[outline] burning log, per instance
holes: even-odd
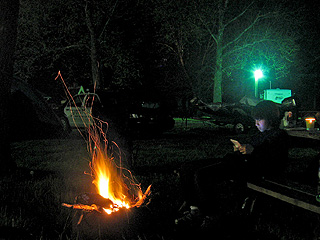
[[[102,212],[97,205],[93,204],[90,206],[82,204],[70,204],[62,203],[62,206],[74,209],[81,210],[89,212],[97,211],[101,213]]]
[[[105,210],[106,207],[117,209],[117,205],[115,204],[109,199],[104,198],[98,194],[90,193],[83,193],[76,197],[74,204],[63,203],[62,206],[69,208],[75,211],[73,219],[73,234],[76,234],[76,239],[121,239],[126,238],[129,236],[137,236],[141,233],[142,229],[146,229],[150,222],[151,213],[146,207],[147,203],[137,202],[138,206],[133,206],[129,208],[120,208],[109,214]],[[150,187],[144,196],[144,201],[150,192]]]
[[[100,235],[102,232],[106,237],[106,239],[117,238],[120,236],[131,234],[138,234],[137,229],[141,228],[136,222],[138,218],[138,222],[148,221],[148,217],[145,217],[145,209],[140,208],[147,205],[146,199],[150,194],[151,184],[146,191],[135,204],[128,208],[124,207],[120,207],[109,199],[105,198],[98,194],[94,193],[83,193],[76,197],[74,204],[62,203],[62,206],[76,210],[73,221],[73,227],[79,238],[79,234],[85,239],[97,238],[97,236],[102,239],[103,239]],[[143,214],[143,220],[140,219]],[[139,208],[143,210],[136,210]]]
[[[107,199],[98,194],[90,193],[83,193],[75,198],[75,203],[73,204],[62,203],[62,206],[78,210],[82,210],[87,212],[91,212],[96,211],[100,213],[106,212],[106,213],[110,214],[110,213],[118,211],[121,207],[120,207],[116,204],[115,204],[109,199]],[[139,201],[132,206],[130,207],[139,207],[143,204],[145,203],[146,198],[150,195],[151,185],[150,185]]]
[[[91,212],[96,211],[100,213],[101,213],[103,212],[103,208],[113,208],[114,206],[113,202],[111,200],[104,198],[98,194],[86,193],[85,193],[76,197],[75,202],[75,204],[70,204],[62,203],[62,206],[74,209],[81,210],[88,212]]]

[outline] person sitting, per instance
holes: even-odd
[[[257,104],[253,110],[252,116],[255,120],[255,125],[259,131],[249,139],[247,144],[238,143],[240,142],[233,140],[234,146],[234,152],[226,155],[220,159],[211,159],[197,161],[184,164],[181,168],[179,172],[183,196],[185,201],[183,206],[190,206],[190,211],[185,212],[183,216],[175,220],[176,225],[183,224],[196,218],[200,224],[199,216],[203,216],[203,212],[207,212],[210,215],[215,215],[220,202],[215,202],[219,193],[219,184],[231,180],[237,184],[239,188],[245,190],[245,185],[248,180],[259,180],[265,177],[276,176],[284,172],[288,159],[289,138],[285,130],[279,128],[281,119],[278,106],[274,102],[265,100]]]

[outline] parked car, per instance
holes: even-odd
[[[102,105],[100,99],[98,95],[94,93],[81,93],[74,96],[70,99],[64,104],[64,113],[67,117],[69,124],[72,128],[86,128],[92,126],[94,123],[93,116],[93,104],[95,109],[102,109]]]
[[[140,132],[145,132],[149,131],[156,132],[162,132],[170,130],[175,126],[175,122],[172,116],[167,112],[165,108],[161,108],[161,105],[157,102],[143,102],[134,106],[130,109],[129,118],[129,127]]]
[[[252,99],[244,98],[239,101],[241,102],[233,103],[224,103],[208,104],[197,98],[193,98],[191,102],[196,110],[206,117],[206,120],[218,125],[223,125],[232,124],[235,132],[239,134],[247,131],[254,126],[254,122],[251,116],[251,112],[253,107],[258,103]]]
[[[124,124],[133,131],[142,132],[163,132],[172,129],[174,126],[174,120],[166,110],[162,108],[158,102],[145,102],[133,101],[125,98],[120,95],[116,95],[102,92],[103,93],[83,93],[77,94],[71,99],[66,102],[64,106],[64,112],[66,115],[72,128],[86,128],[94,124],[94,118],[98,118],[107,122],[111,121],[115,122],[119,125]]]

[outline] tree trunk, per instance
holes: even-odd
[[[19,0],[0,0],[0,12],[1,10],[0,19],[0,87],[1,91],[0,98],[0,164],[0,173],[2,174],[14,169],[16,165],[14,161],[11,157],[9,128],[8,107],[9,100],[12,80],[13,74],[13,57],[16,43],[17,31],[17,25],[19,9]]]
[[[93,24],[91,19],[91,15],[90,6],[88,6],[88,3],[87,3],[85,11],[86,15],[86,23],[89,31],[90,37],[90,48],[91,64],[92,78],[93,84],[98,90],[101,86],[101,81],[99,69],[98,51],[97,48],[97,40],[96,35]]]
[[[216,61],[215,73],[214,80],[213,101],[214,103],[218,103],[222,102],[222,61],[223,63],[222,56],[222,48],[221,43],[218,42],[217,46]]]
[[[219,13],[218,20],[218,32],[216,38],[216,57],[215,74],[214,78],[213,101],[215,103],[221,103],[222,101],[222,81],[223,73],[222,75],[223,61],[223,38],[225,26],[224,25],[224,15],[228,5],[228,0],[220,0],[218,4]]]

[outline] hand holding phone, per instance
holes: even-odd
[[[242,146],[241,145],[237,140],[231,139],[230,140],[234,145],[235,148],[238,149]]]

